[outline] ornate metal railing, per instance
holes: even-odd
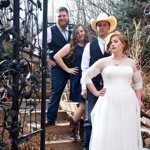
[[[43,44],[41,50],[40,48],[41,55],[37,56],[33,53],[35,48],[33,42],[32,42],[35,35],[39,33],[39,24],[38,15],[42,9],[42,5],[40,0],[1,0],[0,5],[0,54],[1,52],[0,59],[0,109],[1,113],[0,126],[0,149],[7,149],[18,150],[20,144],[28,140],[32,137],[40,133],[41,135],[41,143],[40,150],[45,149],[45,116],[46,82],[46,51],[47,45],[46,41],[47,33],[47,0],[43,1],[43,28]],[[24,132],[25,125],[25,121],[27,116],[31,116],[31,114],[34,110],[35,115],[34,119],[30,117],[29,121],[29,130],[33,122],[34,122],[37,127],[37,117],[36,113],[37,107],[40,102],[41,104],[41,123],[40,128],[36,128],[34,131],[30,130],[28,132]],[[38,62],[39,65],[36,65],[36,69],[32,67]],[[19,112],[24,111],[23,116]],[[41,78],[40,80],[39,75]]]

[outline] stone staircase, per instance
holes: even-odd
[[[45,130],[46,137],[45,138],[45,149],[48,150],[82,150],[82,143],[80,139],[77,141],[72,141],[69,136],[70,132],[71,125],[70,124],[70,114],[71,116],[73,111],[74,112],[77,106],[76,105],[76,104],[68,102],[68,84],[66,87],[61,99],[60,104],[59,110],[57,116],[56,125],[54,126],[47,126]],[[26,102],[22,101],[21,108],[24,108],[27,102],[30,108],[30,104],[34,104],[32,105],[39,103],[33,111],[29,112],[25,112],[25,110],[23,109],[20,110],[19,117],[20,120],[25,123],[27,130],[26,132],[29,133],[38,129],[40,129],[41,113],[41,102],[39,102],[36,95],[32,95],[33,100],[29,100],[29,102],[25,101]],[[46,79],[46,108],[45,113],[47,109],[47,105],[50,94],[50,84],[49,73]],[[39,59],[37,59],[37,62],[33,63],[32,66],[33,71],[34,71],[38,70],[39,64]],[[36,75],[38,76],[41,85],[41,74]],[[41,92],[39,92],[39,95],[41,95]],[[24,117],[25,113],[27,115]],[[49,72],[49,69],[46,71]]]
[[[74,103],[68,102],[66,98],[67,98],[67,96],[65,92],[64,93],[61,100],[59,110],[57,116],[56,125],[54,126],[47,126],[45,130],[46,132],[45,145],[45,149],[48,150],[82,150],[82,143],[79,137],[77,141],[72,141],[70,138],[70,127],[71,129],[70,120],[70,114],[71,116],[73,111],[74,112],[77,107],[78,106]],[[41,112],[40,110],[41,104],[40,102],[37,106],[36,114],[34,110],[30,113],[26,114],[25,121],[23,122],[25,122],[28,129],[28,131],[32,132],[38,130],[36,129],[40,129]],[[20,110],[20,116],[19,118],[23,121],[25,113],[28,113],[23,110]],[[46,100],[46,108],[47,106],[48,100]],[[37,124],[35,124],[35,117],[37,121]],[[23,102],[22,105],[24,105]],[[32,122],[29,121],[31,120]]]

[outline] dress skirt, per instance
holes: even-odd
[[[135,94],[135,93],[131,87],[119,86],[121,87],[116,88],[110,86],[107,88],[106,86],[106,94],[103,96],[99,97],[96,104],[91,113],[92,125],[92,131],[90,143],[90,150],[143,150],[142,145],[142,140],[140,130],[140,111],[139,102]]]

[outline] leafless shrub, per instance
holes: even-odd
[[[143,83],[143,100],[145,104],[146,108],[146,109],[150,109],[150,79],[149,81],[150,75],[150,56],[150,25],[142,26],[141,28],[141,21],[140,21],[137,23],[134,19],[133,21],[135,28],[135,32],[132,38],[130,49],[129,48],[128,54],[129,56],[137,61],[141,64],[141,68]]]

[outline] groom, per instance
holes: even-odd
[[[115,17],[113,16],[109,16],[105,13],[100,13],[97,18],[95,21],[95,19],[91,19],[91,26],[98,36],[97,39],[94,40],[88,43],[87,44],[84,49],[84,51],[82,57],[81,67],[82,71],[82,76],[86,70],[99,59],[109,56],[109,53],[106,52],[106,42],[105,40],[109,33],[115,30],[115,29],[117,25],[117,21]],[[89,144],[91,133],[92,128],[91,123],[91,119],[90,115],[93,108],[98,98],[99,97],[95,97],[88,89],[87,90],[84,82],[81,78],[82,90],[82,94],[83,98],[86,98],[85,105],[85,111],[84,130],[84,140],[83,144],[84,150],[89,150]],[[98,91],[99,90],[103,88],[103,84],[101,75],[99,75],[93,79],[93,82]],[[87,94],[87,98],[86,96]]]

